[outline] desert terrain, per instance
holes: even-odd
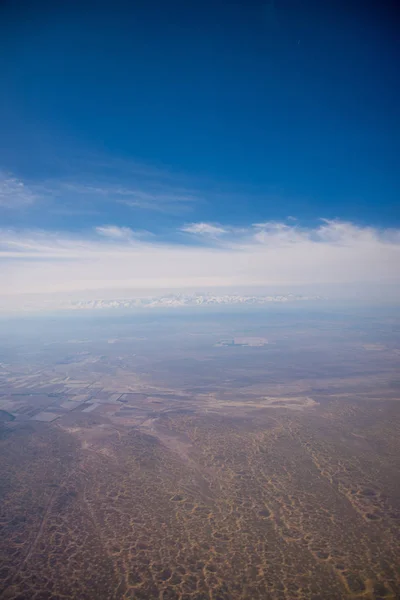
[[[400,597],[400,458],[400,344],[398,315],[277,312],[233,315],[177,315],[66,321],[25,320],[0,324],[0,597],[8,600],[49,599],[181,600],[232,599],[394,599]]]

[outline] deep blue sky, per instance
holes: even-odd
[[[306,222],[323,216],[382,226],[400,225],[399,196],[399,20],[395,2],[278,0],[274,2],[164,1],[103,2],[2,0],[0,11],[0,168],[35,186],[44,180],[107,183],[107,164],[124,165],[110,170],[113,185],[121,178],[125,186],[137,186],[129,164],[169,171],[169,188],[197,190],[202,199],[185,216],[137,209],[99,201],[99,215],[88,210],[77,217],[52,209],[0,214],[3,223],[50,227],[82,227],[103,222],[147,227],[177,220],[225,222],[236,224],[294,216]],[[83,203],[72,191],[60,194],[57,208]],[[157,184],[162,190],[163,174]]]

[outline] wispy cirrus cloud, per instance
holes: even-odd
[[[203,222],[198,222],[185,225],[181,228],[181,231],[192,234],[204,236],[209,236],[213,237],[218,236],[222,234],[228,233],[228,229],[214,224]]]
[[[160,217],[186,215],[196,211],[204,205],[210,205],[221,201],[248,202],[251,198],[269,195],[250,189],[239,190],[221,183],[174,173],[167,169],[138,164],[132,161],[111,160],[97,161],[84,156],[72,165],[65,161],[60,161],[54,165],[52,170],[58,173],[51,178],[42,178],[38,176],[30,180],[24,180],[11,174],[4,175],[0,170],[0,208],[44,206],[49,216],[58,215],[81,218],[104,215],[105,220],[110,218],[114,209],[125,207],[133,212],[140,211],[159,213]],[[186,233],[214,236],[221,234],[223,227],[216,224],[205,222],[189,222],[186,227]]]
[[[95,228],[96,231],[99,235],[113,239],[120,240],[132,239],[134,232],[131,228],[127,227],[123,227],[112,225],[106,225],[104,226],[99,226]]]
[[[57,185],[60,192],[64,191],[79,197],[84,196],[88,199],[120,203],[132,208],[154,211],[177,213],[187,211],[192,207],[194,203],[200,200],[200,195],[195,192],[158,184],[142,182],[142,188],[137,184],[122,186],[118,184],[102,182],[96,184],[88,183],[81,183],[61,182]]]
[[[200,195],[193,192],[191,193],[175,192],[163,193],[154,191],[150,192],[147,192],[136,190],[122,199],[120,201],[128,206],[135,208],[139,208],[164,212],[169,212],[176,213],[185,212],[193,208],[193,204],[200,201]]]
[[[0,169],[0,209],[27,208],[43,202],[49,214],[82,215],[92,215],[104,212],[116,205],[124,205],[130,209],[171,214],[179,214],[191,211],[196,203],[201,203],[203,197],[197,186],[190,186],[190,182],[164,170],[122,162],[114,161],[98,164],[83,160],[78,171],[68,169],[55,177],[30,180],[23,179]]]
[[[2,172],[0,172],[0,208],[16,209],[33,204],[38,197],[38,195],[25,183],[16,177]]]

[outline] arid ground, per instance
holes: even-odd
[[[0,598],[12,600],[77,599],[81,600],[136,599],[190,600],[223,599],[395,599],[400,597],[400,316],[383,311],[367,315],[280,311],[273,314],[146,315],[93,319],[28,320],[0,325]]]

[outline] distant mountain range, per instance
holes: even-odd
[[[245,305],[252,305],[257,306],[272,303],[281,303],[316,300],[322,300],[321,296],[305,296],[290,294],[282,295],[260,296],[224,295],[192,294],[173,294],[157,297],[146,297],[123,299],[112,299],[82,300],[72,301],[63,307],[76,310],[101,309],[120,309],[169,307],[174,308],[190,306]]]

